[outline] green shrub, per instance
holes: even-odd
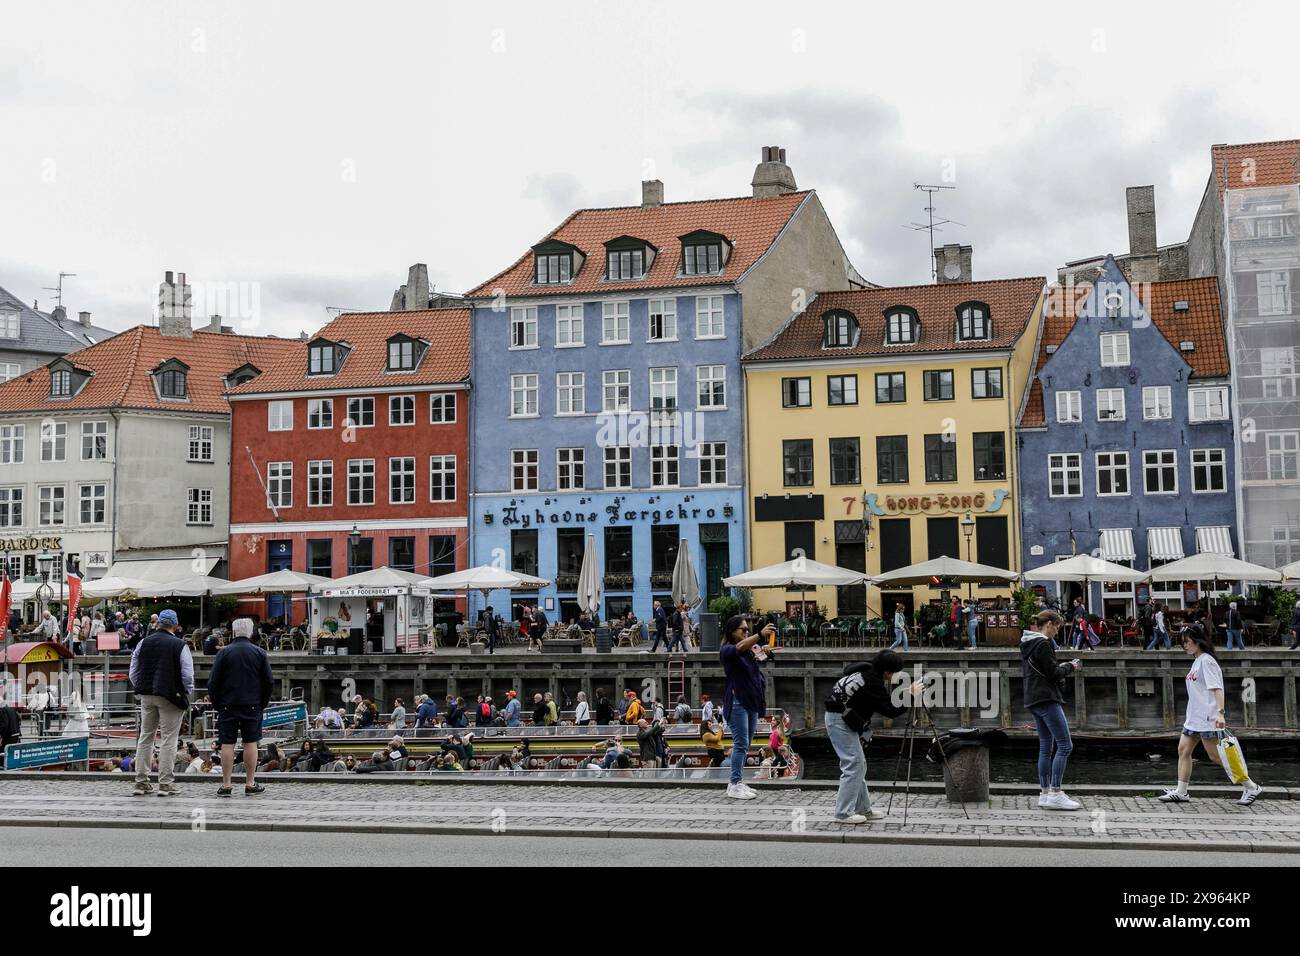
[[[709,602],[708,611],[719,616],[720,622],[725,623],[726,620],[740,612],[740,602],[731,595],[722,595]]]
[[[1018,614],[1022,630],[1028,629],[1033,618],[1039,609],[1037,602],[1037,593],[1029,589],[1014,589],[1012,595],[1012,602]]]

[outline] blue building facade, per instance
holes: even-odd
[[[1019,423],[1021,524],[1027,567],[1034,567],[1086,552],[1145,571],[1201,550],[1241,555],[1235,525],[1234,466],[1228,362],[1216,283],[1213,278],[1130,285],[1110,257],[1092,286],[1058,290],[1049,302],[1037,366]],[[1150,598],[1177,609],[1196,597],[1176,583],[1141,585],[1094,584],[1089,600],[1092,610],[1124,619]],[[1064,585],[1059,595],[1066,600],[1081,594],[1080,585]]]

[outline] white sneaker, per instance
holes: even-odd
[[[835,817],[836,823],[856,825],[868,822],[868,816],[861,814],[854,814],[846,817]]]
[[[759,795],[758,792],[751,788],[743,782],[737,786],[745,793],[747,799],[751,799],[755,798]]]
[[[1169,789],[1157,798],[1160,802],[1171,803],[1184,803],[1192,801],[1190,796],[1175,789]]]
[[[742,784],[729,784],[726,791],[726,796],[730,798],[743,800],[754,799],[757,795],[752,791],[747,788]]]
[[[1049,805],[1049,795],[1045,793],[1041,793],[1038,799],[1038,807],[1046,809]]]
[[[887,814],[883,811],[876,809],[869,809],[865,815],[868,821],[882,820],[886,818]]]
[[[1239,805],[1246,806],[1253,804],[1263,791],[1263,787],[1256,784],[1252,784],[1245,787],[1242,795],[1238,802]]]
[[[1062,792],[1045,795],[1045,803],[1044,799],[1040,799],[1040,807],[1044,809],[1053,810],[1071,811],[1081,809],[1081,804],[1072,800]]]

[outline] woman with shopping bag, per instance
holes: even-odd
[[[1195,749],[1199,741],[1211,761],[1223,767],[1232,782],[1243,784],[1243,792],[1238,804],[1249,807],[1264,789],[1249,778],[1239,744],[1226,730],[1224,684],[1221,668],[1213,655],[1213,646],[1203,626],[1198,623],[1187,627],[1183,633],[1183,649],[1194,658],[1185,680],[1188,696],[1187,712],[1178,748],[1178,786],[1167,791],[1157,799],[1167,803],[1182,803],[1191,801],[1188,793]]]

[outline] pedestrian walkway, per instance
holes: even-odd
[[[0,778],[0,826],[107,826],[157,828],[488,834],[784,840],[910,842],[1002,846],[1006,845],[1259,852],[1300,852],[1300,801],[1265,799],[1246,809],[1225,798],[1202,798],[1185,805],[1165,806],[1150,796],[1082,796],[1085,809],[1071,814],[1037,810],[1035,795],[994,795],[989,805],[967,805],[970,819],[938,793],[912,793],[904,826],[902,793],[895,794],[892,811],[885,820],[852,828],[832,820],[833,791],[825,788],[767,788],[754,801],[728,801],[719,788],[480,784],[435,781],[427,784],[291,781],[265,777],[267,793],[246,798],[238,785],[234,798],[217,798],[215,780],[183,782],[180,797],[131,797],[129,779],[62,779],[54,776]],[[876,808],[886,809],[890,795],[876,793]]]

